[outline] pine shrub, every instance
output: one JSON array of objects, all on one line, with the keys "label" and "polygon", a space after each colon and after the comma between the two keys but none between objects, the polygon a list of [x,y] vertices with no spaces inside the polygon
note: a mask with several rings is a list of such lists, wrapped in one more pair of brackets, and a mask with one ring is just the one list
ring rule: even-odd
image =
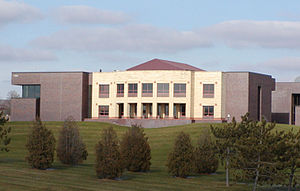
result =
[{"label": "pine shrub", "polygon": [[113,179],[117,178],[121,176],[123,171],[123,166],[120,152],[119,141],[118,141],[116,132],[114,131],[112,127],[111,127],[104,129],[102,133],[102,138],[98,143],[96,146],[96,173],[98,177],[98,178],[105,179]]},{"label": "pine shrub", "polygon": [[9,119],[6,119],[3,113],[4,112],[0,112],[0,151],[4,151],[8,152],[10,150],[7,147],[8,144],[10,143],[11,139],[9,136],[10,131],[11,133],[11,129],[10,127],[6,127],[4,126],[5,124],[8,120]]},{"label": "pine shrub", "polygon": [[168,170],[168,172],[174,176],[179,177],[185,178],[190,175],[195,171],[194,162],[194,149],[191,143],[191,140],[189,135],[183,132],[181,132],[176,138],[173,150],[169,155],[167,164]]},{"label": "pine shrub", "polygon": [[56,142],[53,133],[45,127],[39,119],[38,119],[33,123],[33,127],[31,133],[29,134],[27,142],[26,147],[28,150],[28,155],[26,159],[31,167],[39,169],[46,169],[51,167],[54,160],[55,142]]},{"label": "pine shrub", "polygon": [[125,133],[121,142],[121,152],[124,165],[124,166],[128,171],[139,172],[145,172],[150,170],[151,161],[151,150],[150,146],[148,142],[148,137],[146,137],[144,132],[142,128],[140,126],[134,125]]},{"label": "pine shrub", "polygon": [[216,150],[214,145],[211,139],[210,132],[207,128],[206,130],[202,131],[202,133],[199,138],[197,146],[195,150],[195,162],[196,172],[199,173],[215,173],[218,168],[218,164],[219,164],[218,158],[216,154]]},{"label": "pine shrub", "polygon": [[73,117],[68,117],[65,121],[63,126],[60,132],[57,148],[56,153],[57,151],[57,156],[62,163],[65,164],[76,165],[82,163],[84,159],[85,160],[87,159],[88,151],[87,153],[86,147],[81,138],[79,132],[78,125],[76,121],[74,121]]}]

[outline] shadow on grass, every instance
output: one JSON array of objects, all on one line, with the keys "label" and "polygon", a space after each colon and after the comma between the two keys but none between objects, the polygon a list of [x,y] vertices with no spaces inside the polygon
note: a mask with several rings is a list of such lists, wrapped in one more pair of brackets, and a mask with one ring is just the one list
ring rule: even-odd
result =
[{"label": "shadow on grass", "polygon": [[0,158],[0,163],[22,163],[26,162],[25,159],[21,160],[22,159],[10,158]]},{"label": "shadow on grass", "polygon": [[94,166],[94,164],[83,164],[71,165],[59,163],[55,163],[57,164],[54,164],[52,168],[56,170],[66,170],[72,168],[83,168],[81,167],[86,168],[93,168]]}]

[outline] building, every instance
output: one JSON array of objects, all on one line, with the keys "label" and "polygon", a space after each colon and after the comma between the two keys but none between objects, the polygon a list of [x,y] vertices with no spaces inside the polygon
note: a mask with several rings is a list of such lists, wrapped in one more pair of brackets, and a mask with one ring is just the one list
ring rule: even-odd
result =
[{"label": "building", "polygon": [[296,125],[300,126],[300,82],[277,82],[276,85],[276,89],[277,90],[272,93],[272,121],[279,123],[289,124]]},{"label": "building", "polygon": [[[12,120],[33,120],[35,116],[39,116],[42,120],[51,121],[60,121],[71,115],[77,120],[83,120],[106,121],[126,125],[137,123],[147,126],[156,127],[190,123],[195,122],[219,122],[231,120],[234,116],[238,119],[248,111],[252,119],[259,120],[263,117],[271,121],[271,106],[272,92],[275,88],[275,81],[271,76],[249,72],[209,72],[186,64],[157,59],[154,59],[123,71],[83,73],[85,72],[71,73],[64,72],[58,73],[12,73],[12,84],[22,85],[22,98],[12,100]],[[39,93],[29,93],[35,91]]]},{"label": "building", "polygon": [[13,99],[11,101],[11,121],[33,121],[36,117],[40,117],[43,121],[64,121],[68,116],[72,116],[75,120],[80,121],[88,117],[88,113],[89,107],[88,103],[89,83],[89,73],[83,72],[14,72],[12,75],[12,84],[22,86],[22,97]]}]

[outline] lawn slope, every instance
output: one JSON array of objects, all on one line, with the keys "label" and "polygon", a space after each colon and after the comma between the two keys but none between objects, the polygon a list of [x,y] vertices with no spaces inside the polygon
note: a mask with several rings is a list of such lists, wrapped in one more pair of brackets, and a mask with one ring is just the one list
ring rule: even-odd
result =
[{"label": "lawn slope", "polygon": [[[100,138],[101,130],[111,124],[92,122],[80,122],[80,132],[87,147],[89,155],[87,161],[80,165],[74,167],[62,165],[56,158],[52,170],[39,170],[31,169],[25,161],[27,151],[25,147],[27,136],[32,125],[30,122],[12,122],[7,125],[12,126],[12,141],[9,146],[10,152],[6,153],[0,152],[0,190],[110,190],[114,191],[123,190],[200,190],[250,190],[252,185],[240,184],[234,184],[229,188],[225,188],[225,179],[223,167],[220,167],[216,175],[207,175],[195,176],[188,179],[173,178],[167,172],[166,164],[167,156],[173,145],[175,137],[181,130],[190,134],[194,145],[203,128],[208,128],[210,124],[193,124],[185,126],[181,126],[149,129],[144,129],[149,139],[152,151],[152,164],[150,172],[146,173],[137,173],[125,172],[119,181],[97,179],[94,168],[95,155],[94,153],[95,145]],[[46,126],[52,130],[57,138],[59,129],[61,128],[62,122],[45,122]],[[113,125],[120,138],[127,128],[119,126]],[[290,127],[281,124],[277,129],[286,129]],[[217,126],[223,124],[213,124]],[[298,127],[293,128],[298,130]]]}]

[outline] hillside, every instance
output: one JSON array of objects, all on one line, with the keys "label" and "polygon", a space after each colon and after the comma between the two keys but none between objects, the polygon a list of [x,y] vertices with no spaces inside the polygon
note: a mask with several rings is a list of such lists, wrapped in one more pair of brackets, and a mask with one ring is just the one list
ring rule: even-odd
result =
[{"label": "hillside", "polygon": [[[210,124],[195,124],[184,126],[169,127],[150,129],[144,129],[147,135],[152,149],[152,164],[150,173],[137,173],[125,172],[121,180],[117,181],[109,180],[100,180],[96,178],[94,167],[95,156],[94,151],[95,145],[100,137],[101,129],[111,124],[92,122],[80,122],[80,132],[83,139],[87,146],[89,155],[87,160],[81,165],[74,167],[63,165],[56,159],[52,170],[39,170],[31,169],[25,161],[26,150],[25,148],[26,138],[29,132],[31,124],[30,122],[13,122],[8,124],[12,129],[12,141],[10,145],[10,152],[6,153],[0,152],[0,190],[115,190],[113,191],[121,190],[250,190],[251,186],[244,184],[234,184],[228,189],[226,189],[224,171],[221,166],[215,175],[207,175],[195,176],[188,179],[173,178],[168,173],[165,165],[167,156],[173,145],[174,139],[178,132],[184,131],[190,134],[195,144],[203,128],[208,128]],[[56,137],[63,122],[47,122],[46,126],[52,129]],[[114,129],[117,131],[119,138],[125,132],[127,128],[114,125]],[[290,126],[284,125],[278,125],[277,129],[286,129]],[[223,124],[213,124],[217,126]],[[300,129],[296,127],[293,129]]]}]

